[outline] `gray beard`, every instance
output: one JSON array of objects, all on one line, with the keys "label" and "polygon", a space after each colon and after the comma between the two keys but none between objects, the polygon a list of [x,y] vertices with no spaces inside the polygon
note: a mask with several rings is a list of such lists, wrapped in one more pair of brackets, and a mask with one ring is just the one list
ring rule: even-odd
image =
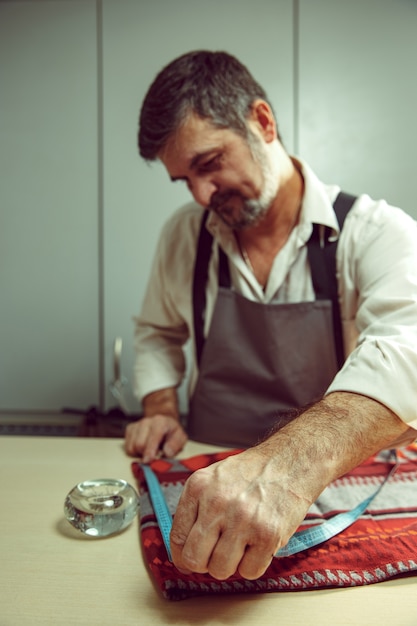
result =
[{"label": "gray beard", "polygon": [[[220,193],[218,192],[213,195],[208,209],[216,213],[219,217],[226,225],[234,230],[240,230],[255,225],[260,222],[269,209],[270,202],[265,203],[261,199],[248,199],[238,192],[234,191],[230,191]],[[228,201],[232,199],[235,200],[237,199],[240,205],[237,209],[233,204],[228,205]]]},{"label": "gray beard", "polygon": [[[258,137],[251,133],[248,135],[248,144],[255,162],[260,166],[263,177],[263,187],[259,198],[253,199],[249,199],[244,196],[238,191],[230,190],[213,194],[208,209],[214,211],[227,226],[234,230],[241,230],[255,225],[259,223],[267,213],[278,191],[278,173],[274,171],[266,155],[265,150]],[[228,205],[228,201],[232,199],[237,200],[240,205],[237,209],[233,204]]]}]

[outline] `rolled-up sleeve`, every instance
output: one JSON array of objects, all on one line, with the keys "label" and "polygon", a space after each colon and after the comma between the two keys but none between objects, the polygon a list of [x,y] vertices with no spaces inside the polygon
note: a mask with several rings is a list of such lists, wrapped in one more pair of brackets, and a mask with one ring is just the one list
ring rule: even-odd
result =
[{"label": "rolled-up sleeve", "polygon": [[176,387],[182,382],[186,368],[184,345],[192,333],[190,312],[192,311],[190,290],[199,224],[202,212],[191,205],[187,206],[172,217],[165,225],[160,236],[140,313],[134,320],[134,341],[136,356],[134,367],[134,393],[139,400],[151,392],[168,387]]},{"label": "rolled-up sleeve", "polygon": [[342,319],[346,337],[356,332],[357,341],[345,363],[329,388],[328,393],[336,391],[347,391],[368,396],[384,404],[412,427],[417,428],[417,227],[415,221],[405,213],[382,202],[375,203],[366,196],[362,196],[348,217],[340,239],[338,254],[339,289]]}]

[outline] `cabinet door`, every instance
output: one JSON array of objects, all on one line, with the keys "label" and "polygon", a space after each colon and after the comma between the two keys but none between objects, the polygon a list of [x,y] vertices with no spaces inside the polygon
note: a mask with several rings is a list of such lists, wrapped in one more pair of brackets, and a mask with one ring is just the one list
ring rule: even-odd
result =
[{"label": "cabinet door", "polygon": [[[249,0],[214,0],[210,2],[185,0],[157,0],[146,2],[103,0],[104,159],[105,340],[106,370],[107,382],[112,378],[111,362],[113,339],[120,334],[123,340],[123,372],[130,380],[133,366],[133,317],[139,310],[161,226],[177,207],[191,198],[186,190],[171,183],[161,164],[146,165],[139,157],[136,144],[137,123],[140,106],[147,89],[159,70],[176,56],[194,49],[223,49],[235,55],[246,64],[266,90],[274,104],[284,140],[288,148],[292,150],[293,132],[293,0],[260,0],[254,3]],[[132,409],[136,403],[130,398]]]},{"label": "cabinet door", "polygon": [[417,58],[417,3],[413,0],[352,0],[348,2],[338,2],[334,0],[300,0],[299,111],[299,152],[326,182],[335,182],[354,194],[364,192],[378,198],[383,197],[417,217],[414,183],[415,179],[415,147],[417,143],[417,126],[415,115],[417,104],[416,62]]},{"label": "cabinet door", "polygon": [[1,313],[0,336],[0,410],[58,411],[64,405],[82,406],[98,402],[98,336],[98,275],[97,78],[95,1],[81,2],[64,1],[6,2],[0,3],[0,97],[1,123],[0,162],[1,181],[0,273]]}]

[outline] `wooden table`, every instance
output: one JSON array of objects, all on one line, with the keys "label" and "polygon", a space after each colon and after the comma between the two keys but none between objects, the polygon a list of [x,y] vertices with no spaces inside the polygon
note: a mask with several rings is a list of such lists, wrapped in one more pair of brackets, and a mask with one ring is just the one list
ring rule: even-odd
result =
[{"label": "wooden table", "polygon": [[[0,626],[49,625],[129,626],[170,624],[197,625],[249,624],[253,625],[306,626],[417,626],[417,577],[362,587],[316,591],[279,593],[225,597],[196,598],[174,603],[163,600],[156,592],[144,567],[139,542],[139,533],[137,520],[122,534],[102,539],[92,539],[76,532],[63,517],[63,503],[66,495],[73,486],[82,480],[101,477],[121,478],[136,485],[130,467],[131,459],[125,456],[121,439],[105,439],[2,436],[0,440],[1,511],[0,516]],[[181,456],[188,456],[217,450],[212,446],[188,443]]]}]

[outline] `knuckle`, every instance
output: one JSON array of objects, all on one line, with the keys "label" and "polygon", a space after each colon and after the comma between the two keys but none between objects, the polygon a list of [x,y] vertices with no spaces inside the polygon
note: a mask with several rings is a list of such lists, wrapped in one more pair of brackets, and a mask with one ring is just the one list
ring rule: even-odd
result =
[{"label": "knuckle", "polygon": [[280,534],[272,528],[263,525],[258,527],[257,527],[252,537],[249,545],[259,554],[264,558],[272,558],[277,549],[280,544]]},{"label": "knuckle", "polygon": [[177,528],[173,527],[171,531],[170,538],[170,542],[181,548],[185,545],[187,538],[187,534],[183,532],[180,528]]},{"label": "knuckle", "polygon": [[187,480],[186,485],[187,493],[197,499],[205,492],[209,485],[210,481],[208,477],[207,473],[204,469],[202,470],[198,470],[191,475]]},{"label": "knuckle", "polygon": [[278,535],[275,528],[270,524],[261,524],[257,529],[257,545],[261,548],[259,549],[268,550],[269,548],[273,549],[276,544],[278,540]]}]

